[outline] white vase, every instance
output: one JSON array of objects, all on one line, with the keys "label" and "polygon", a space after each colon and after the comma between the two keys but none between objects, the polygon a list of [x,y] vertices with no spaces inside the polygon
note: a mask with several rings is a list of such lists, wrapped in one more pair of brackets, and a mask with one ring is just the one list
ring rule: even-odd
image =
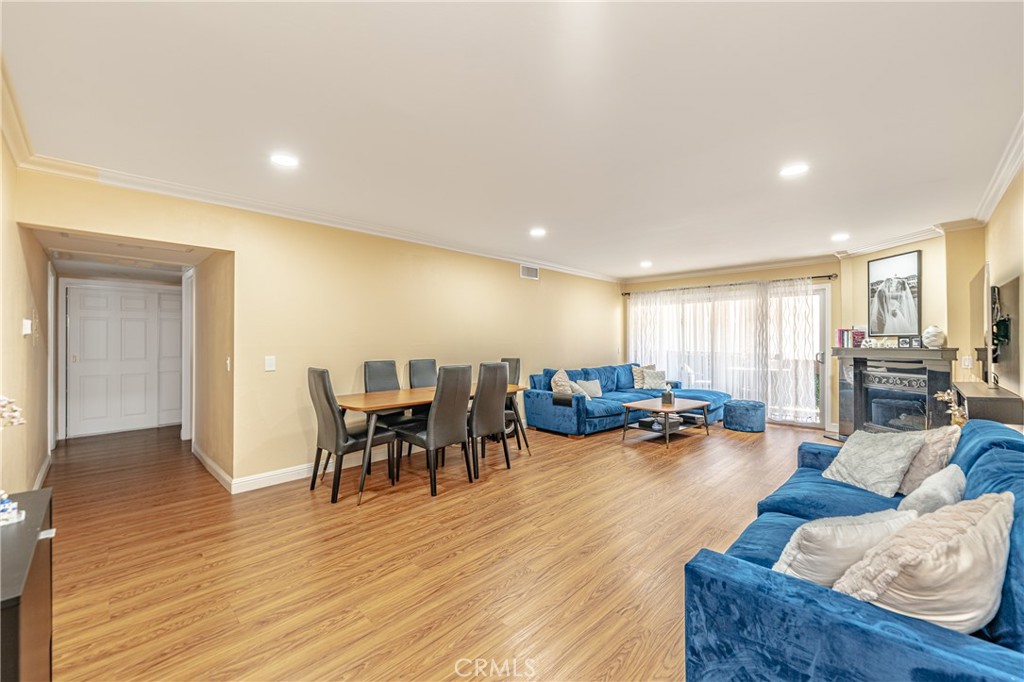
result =
[{"label": "white vase", "polygon": [[947,340],[946,334],[937,326],[931,325],[922,333],[922,342],[925,347],[932,349],[936,349],[943,348]]}]

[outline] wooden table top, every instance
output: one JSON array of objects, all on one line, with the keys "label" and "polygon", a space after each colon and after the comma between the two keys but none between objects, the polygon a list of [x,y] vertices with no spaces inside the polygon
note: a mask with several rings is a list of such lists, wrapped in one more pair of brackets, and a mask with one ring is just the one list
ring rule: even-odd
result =
[{"label": "wooden table top", "polygon": [[670,413],[700,409],[711,404],[706,401],[689,400],[676,398],[672,405],[663,404],[660,398],[652,398],[645,400],[626,403],[623,406],[632,409],[663,413]]},{"label": "wooden table top", "polygon": [[[435,387],[420,388],[339,395],[335,398],[342,408],[361,412],[375,412],[385,410],[407,408],[431,403],[435,393]],[[509,384],[507,392],[511,394],[526,390],[525,386]],[[475,391],[476,387],[475,382],[471,389],[471,396]]]}]

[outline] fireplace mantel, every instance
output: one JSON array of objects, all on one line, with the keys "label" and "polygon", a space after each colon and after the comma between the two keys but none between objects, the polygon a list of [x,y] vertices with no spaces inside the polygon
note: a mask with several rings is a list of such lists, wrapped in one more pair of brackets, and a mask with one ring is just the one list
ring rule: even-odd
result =
[{"label": "fireplace mantel", "polygon": [[832,349],[832,354],[839,361],[840,377],[839,433],[841,439],[857,430],[884,432],[934,428],[949,423],[948,406],[934,398],[936,392],[950,390],[952,365],[957,356],[958,348],[855,348],[837,347]]}]

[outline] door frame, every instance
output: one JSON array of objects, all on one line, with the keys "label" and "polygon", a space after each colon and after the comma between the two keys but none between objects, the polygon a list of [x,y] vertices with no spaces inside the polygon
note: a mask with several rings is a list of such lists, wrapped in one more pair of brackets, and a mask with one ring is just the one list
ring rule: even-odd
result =
[{"label": "door frame", "polygon": [[57,351],[55,346],[57,319],[57,276],[52,260],[48,264],[47,295],[48,344],[47,351],[47,441],[48,452],[52,453],[56,446],[57,431],[56,380],[57,369],[56,365]]},{"label": "door frame", "polygon": [[193,355],[194,333],[194,268],[189,268],[182,275],[181,291],[182,299],[182,386],[181,394],[182,400],[182,417],[180,437],[182,441],[191,440],[194,420],[193,411]]},{"label": "door frame", "polygon": [[821,316],[821,331],[822,337],[821,344],[823,356],[823,379],[821,389],[821,420],[820,427],[827,431],[831,430],[830,414],[832,391],[832,370],[833,362],[831,357],[830,334],[832,327],[831,315],[832,309],[831,301],[832,293],[832,287],[831,282],[820,284],[812,284],[812,290],[816,293],[820,291],[823,295],[823,310]]},{"label": "door frame", "polygon": [[69,287],[110,289],[111,288],[127,288],[149,290],[158,292],[181,291],[181,287],[177,285],[152,282],[143,282],[130,280],[82,279],[61,276],[58,280],[58,308],[56,324],[58,331],[57,373],[58,377],[57,396],[57,440],[65,440],[67,436],[67,374],[68,370],[67,341],[69,322],[67,306],[68,292]]}]

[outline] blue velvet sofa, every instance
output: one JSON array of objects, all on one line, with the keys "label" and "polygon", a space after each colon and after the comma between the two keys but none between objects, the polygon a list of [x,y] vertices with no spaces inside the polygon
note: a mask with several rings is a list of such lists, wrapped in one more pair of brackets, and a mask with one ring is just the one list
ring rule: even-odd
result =
[{"label": "blue velvet sofa", "polygon": [[[572,395],[572,405],[555,405],[550,380],[558,370],[545,368],[541,374],[530,375],[530,387],[524,393],[527,424],[538,429],[574,436],[581,436],[623,426],[625,403],[661,396],[662,389],[638,389],[634,387],[632,368],[635,364],[628,364],[566,370],[571,381],[599,380],[603,396],[587,401],[584,395]],[[673,391],[679,398],[707,401],[709,422],[714,423],[722,420],[725,402],[731,398],[730,394],[717,391],[681,388],[680,382],[673,381]],[[642,411],[630,411],[630,422],[634,422],[649,415]]]},{"label": "blue velvet sofa", "polygon": [[702,549],[685,567],[686,675],[688,680],[928,680],[967,681],[1024,679],[1024,436],[1008,427],[986,420],[972,420],[966,424],[952,461],[967,473],[966,500],[987,493],[1009,491],[1015,494],[1015,514],[1011,534],[1010,556],[998,615],[983,630],[968,636],[921,620],[899,615],[824,587],[770,570],[795,529],[807,520],[836,515],[853,515],[897,507],[902,497],[886,498],[821,476],[840,448],[804,442],[798,450],[798,468],[790,479],[758,505],[758,516],[724,554]]}]

